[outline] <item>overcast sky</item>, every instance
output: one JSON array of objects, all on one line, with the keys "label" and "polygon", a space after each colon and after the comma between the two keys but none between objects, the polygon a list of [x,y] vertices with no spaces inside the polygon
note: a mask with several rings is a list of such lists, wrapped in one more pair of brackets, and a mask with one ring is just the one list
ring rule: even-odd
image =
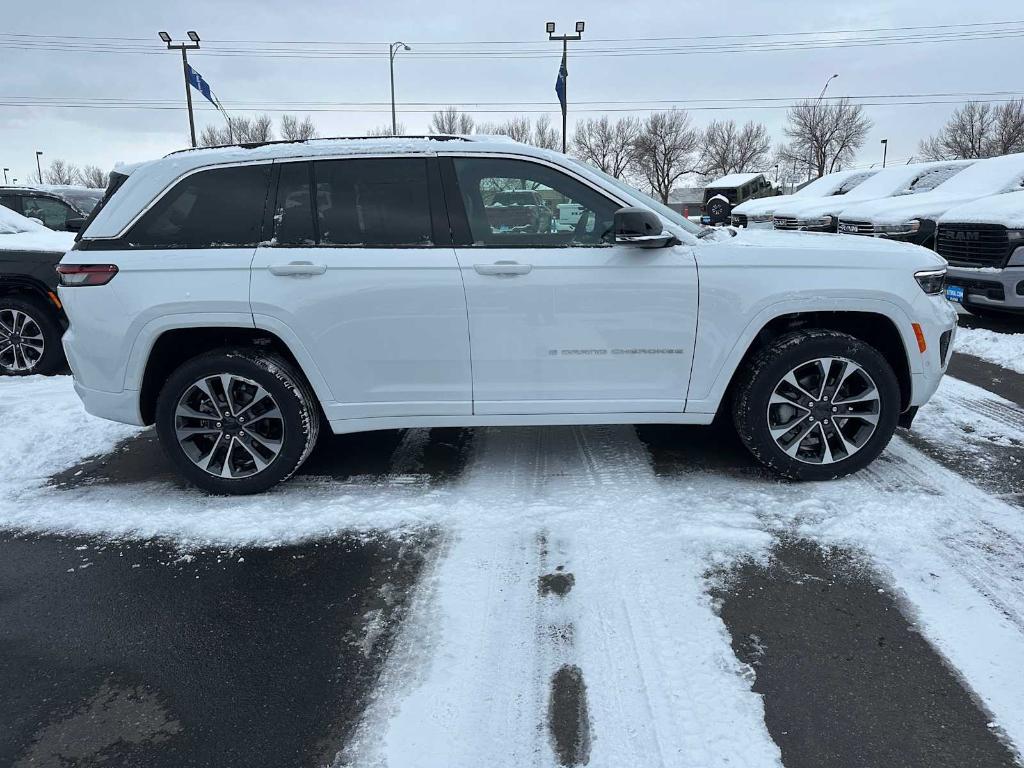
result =
[{"label": "overcast sky", "polygon": [[[372,2],[235,0],[159,3],[138,0],[52,0],[44,5],[4,2],[0,15],[0,164],[22,181],[35,173],[35,150],[42,150],[44,163],[55,158],[104,167],[156,157],[189,144],[180,55],[165,50],[156,33],[165,29],[177,40],[194,28],[204,40],[190,60],[233,114],[257,113],[263,104],[313,116],[321,135],[358,135],[390,121],[387,41],[403,40],[413,48],[396,59],[396,87],[401,121],[409,133],[426,132],[433,104],[491,103],[464,107],[480,122],[541,109],[560,120],[554,87],[561,51],[544,33],[544,21],[556,21],[560,32],[585,19],[584,43],[571,44],[569,67],[570,120],[608,108],[669,107],[668,101],[689,109],[696,124],[722,118],[762,121],[781,140],[786,110],[770,107],[818,94],[829,74],[841,75],[829,86],[829,96],[1024,92],[1019,66],[1024,23],[995,25],[981,32],[961,27],[927,31],[792,35],[798,33],[1013,21],[1024,16],[1019,0],[995,0],[982,4],[937,0],[740,0],[728,2],[468,2]],[[916,151],[919,138],[936,131],[955,104],[865,106],[874,126],[857,162],[867,165],[880,159],[880,138],[889,138],[889,159],[903,162]],[[807,48],[808,43],[896,36],[913,39],[967,33],[979,39],[878,46]],[[65,104],[110,100],[145,101],[158,109],[25,106],[25,98]],[[803,49],[722,51],[694,50],[694,46],[750,46],[768,41],[803,42]],[[221,119],[196,93],[197,129]],[[310,111],[286,102],[320,102],[319,107],[354,111]],[[355,50],[361,53],[345,58],[318,53]],[[473,52],[476,56],[438,57],[438,52]],[[962,95],[916,100],[963,101]],[[376,101],[373,107],[337,106]],[[783,37],[721,37],[757,34]],[[37,36],[60,36],[58,43]]]}]

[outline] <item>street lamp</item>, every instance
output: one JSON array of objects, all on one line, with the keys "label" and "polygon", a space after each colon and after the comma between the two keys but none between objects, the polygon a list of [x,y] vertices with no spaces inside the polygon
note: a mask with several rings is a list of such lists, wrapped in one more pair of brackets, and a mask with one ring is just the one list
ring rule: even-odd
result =
[{"label": "street lamp", "polygon": [[560,100],[562,115],[562,152],[566,154],[567,138],[567,106],[568,102],[567,81],[568,74],[567,65],[567,41],[580,41],[585,28],[585,21],[576,21],[575,26],[575,35],[567,35],[555,36],[556,26],[554,22],[546,22],[545,29],[550,41],[561,41],[563,45],[563,56],[556,87]]},{"label": "street lamp", "polygon": [[888,140],[883,138],[880,143],[883,145],[883,159],[882,164],[883,170],[886,166],[887,148],[887,144]]},{"label": "street lamp", "polygon": [[190,86],[189,67],[187,57],[187,50],[195,50],[200,48],[200,39],[196,31],[192,30],[186,33],[192,43],[184,43],[172,44],[171,36],[165,30],[158,33],[159,38],[166,44],[168,49],[181,51],[185,84],[186,99],[190,129],[191,144],[193,148],[197,146],[191,93]]},{"label": "street lamp", "polygon": [[[814,115],[815,119],[818,119],[817,110],[821,103],[827,89],[832,80],[838,77],[839,73],[837,73],[830,76],[826,81],[814,105]],[[812,165],[811,152],[814,147],[808,147],[808,154],[807,162],[808,170],[808,183],[811,179],[812,171]]]},{"label": "street lamp", "polygon": [[399,50],[411,51],[411,47],[401,41],[397,41],[390,44],[389,48],[390,70],[391,98],[392,128],[392,136],[397,135],[397,124],[395,102],[394,73],[394,60]]},{"label": "street lamp", "polygon": [[36,151],[35,153],[36,157],[38,178],[38,183],[42,184],[41,165],[40,160],[40,156],[44,153],[41,151]]},{"label": "street lamp", "polygon": [[9,168],[3,168],[4,178],[4,185],[8,184],[8,174]]}]

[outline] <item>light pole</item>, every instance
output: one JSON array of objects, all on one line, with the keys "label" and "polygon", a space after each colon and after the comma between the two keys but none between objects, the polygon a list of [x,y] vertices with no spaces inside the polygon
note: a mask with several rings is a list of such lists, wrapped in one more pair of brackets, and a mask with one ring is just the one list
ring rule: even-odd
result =
[{"label": "light pole", "polygon": [[41,165],[40,158],[43,153],[42,151],[36,151],[35,153],[36,157],[38,178],[38,183],[42,184]]},{"label": "light pole", "polygon": [[411,47],[401,41],[397,41],[390,44],[389,48],[390,70],[391,100],[392,128],[392,136],[397,135],[397,125],[395,101],[394,74],[394,60],[399,50],[411,51]]},{"label": "light pole", "polygon": [[556,36],[555,32],[556,26],[554,22],[546,22],[546,30],[550,41],[561,41],[563,45],[563,55],[558,79],[556,83],[556,90],[560,97],[562,113],[562,153],[566,154],[567,140],[567,106],[568,102],[567,89],[567,45],[568,41],[581,41],[585,25],[585,21],[576,21],[575,26],[575,34]]},{"label": "light pole", "polygon": [[189,120],[191,143],[193,149],[197,146],[191,93],[190,86],[189,67],[187,57],[187,50],[195,50],[200,48],[200,39],[196,31],[188,31],[187,35],[192,42],[172,44],[172,39],[167,32],[161,30],[158,34],[169,50],[181,50],[185,84],[186,100]]},{"label": "light pole", "polygon": [[881,143],[883,146],[883,159],[882,164],[883,170],[886,166],[887,148],[887,139],[881,139]]},{"label": "light pole", "polygon": [[3,168],[4,178],[4,185],[8,184],[8,174],[9,168]]},{"label": "light pole", "polygon": [[[818,118],[818,113],[817,111],[828,87],[832,80],[838,77],[839,73],[837,73],[830,76],[826,81],[815,103],[814,116],[816,121]],[[808,183],[811,179],[812,172],[811,157],[811,152],[814,147],[809,147],[808,158]]]}]

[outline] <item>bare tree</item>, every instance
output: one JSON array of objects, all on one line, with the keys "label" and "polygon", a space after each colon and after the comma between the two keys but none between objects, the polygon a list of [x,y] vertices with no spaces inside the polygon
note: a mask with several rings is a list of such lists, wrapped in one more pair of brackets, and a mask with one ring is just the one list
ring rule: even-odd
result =
[{"label": "bare tree", "polygon": [[474,130],[474,119],[468,114],[460,111],[454,106],[449,106],[433,114],[430,129],[431,133],[446,135],[465,135],[472,134]]},{"label": "bare tree", "polygon": [[800,102],[789,110],[785,132],[790,141],[782,150],[783,156],[812,170],[817,177],[830,173],[851,162],[864,142],[873,123],[863,114],[863,107],[844,98],[833,102],[811,100]]},{"label": "bare tree", "polygon": [[82,168],[78,175],[78,183],[84,186],[94,188],[106,188],[109,174],[105,172],[97,166],[93,165],[87,165]]},{"label": "bare tree", "polygon": [[396,125],[397,133],[393,134],[392,129],[390,125],[378,126],[367,130],[366,135],[372,137],[389,137],[393,135],[401,136],[405,134],[405,127],[403,123],[399,122]]},{"label": "bare tree", "polygon": [[920,151],[925,159],[934,160],[983,158],[1024,151],[1024,99],[1018,99],[994,107],[990,104],[972,101],[957,109],[938,133],[920,142]]},{"label": "bare tree", "polygon": [[61,159],[55,159],[50,164],[44,174],[44,179],[47,184],[68,185],[74,184],[78,181],[79,172],[76,166]]},{"label": "bare tree", "polygon": [[747,171],[764,170],[772,151],[771,143],[766,126],[752,121],[739,128],[734,120],[711,122],[705,129],[702,136],[700,152],[700,159],[701,174],[709,177],[716,177],[738,172]]},{"label": "bare tree", "polygon": [[535,146],[556,151],[561,149],[561,137],[559,133],[552,125],[550,116],[546,113],[539,116],[533,127],[532,135],[530,142]]},{"label": "bare tree", "polygon": [[303,141],[309,139],[317,138],[318,132],[310,117],[306,115],[301,122],[295,115],[285,114],[281,116],[280,125],[280,135],[282,139],[290,141]]},{"label": "bare tree", "polygon": [[500,135],[508,136],[514,140],[524,143],[530,143],[533,135],[533,127],[529,117],[523,116],[519,116],[507,120],[501,123],[485,123],[479,127],[479,132],[483,134]]},{"label": "bare tree", "polygon": [[693,166],[693,155],[700,142],[700,134],[692,126],[687,112],[674,110],[652,113],[643,122],[639,133],[634,142],[635,161],[636,169],[647,182],[653,194],[667,204],[670,192],[680,177],[695,170]]},{"label": "bare tree", "polygon": [[634,162],[635,142],[640,132],[641,124],[637,117],[623,117],[612,123],[606,115],[599,118],[589,118],[579,121],[575,127],[572,144],[572,151],[578,157],[603,171],[617,178],[623,178]]},{"label": "bare tree", "polygon": [[207,125],[201,133],[199,142],[200,146],[214,146],[238,143],[259,143],[273,140],[273,126],[271,116],[264,114],[254,118],[239,116],[229,118],[230,126],[219,127],[212,125]]}]

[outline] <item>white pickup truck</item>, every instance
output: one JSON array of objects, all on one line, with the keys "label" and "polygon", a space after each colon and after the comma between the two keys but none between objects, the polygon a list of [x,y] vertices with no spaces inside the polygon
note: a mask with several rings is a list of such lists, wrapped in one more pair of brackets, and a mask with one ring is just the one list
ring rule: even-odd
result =
[{"label": "white pickup truck", "polygon": [[[81,399],[92,414],[137,425],[154,424],[168,454],[186,478],[213,493],[255,493],[289,477],[308,456],[322,427],[337,433],[414,427],[629,423],[708,424],[719,414],[729,414],[753,456],[788,477],[819,480],[843,476],[869,464],[935,391],[948,360],[957,315],[943,296],[944,261],[924,248],[866,238],[701,228],[629,185],[561,154],[486,136],[315,140],[181,151],[113,177],[107,195],[60,266],[60,296],[71,322],[63,341]],[[494,189],[535,189],[545,199],[580,206],[571,229],[493,227],[487,208]]]}]

